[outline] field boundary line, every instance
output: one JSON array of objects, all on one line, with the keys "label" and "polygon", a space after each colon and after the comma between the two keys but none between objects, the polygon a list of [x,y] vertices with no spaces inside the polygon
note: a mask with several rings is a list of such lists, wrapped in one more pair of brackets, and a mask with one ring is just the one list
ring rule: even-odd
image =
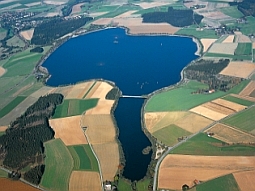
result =
[{"label": "field boundary line", "polygon": [[102,174],[100,161],[99,160],[93,149],[88,137],[86,133],[86,130],[83,130],[82,127],[82,117],[85,115],[86,111],[82,113],[80,120],[80,127],[84,133],[85,136],[87,140],[88,144],[90,147],[98,163],[99,172],[100,176],[101,186],[102,191],[104,191],[103,184],[103,179]]}]

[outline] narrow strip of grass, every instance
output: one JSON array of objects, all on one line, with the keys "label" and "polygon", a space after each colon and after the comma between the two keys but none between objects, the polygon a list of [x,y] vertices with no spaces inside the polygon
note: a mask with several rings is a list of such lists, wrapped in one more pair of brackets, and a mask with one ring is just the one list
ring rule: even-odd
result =
[{"label": "narrow strip of grass", "polygon": [[97,160],[94,155],[89,145],[87,144],[82,146],[84,147],[84,151],[85,150],[87,155],[89,158],[91,163],[91,167],[92,171],[94,171],[99,172],[99,168]]},{"label": "narrow strip of grass", "polygon": [[83,97],[83,99],[84,99],[95,85],[97,82],[98,81],[95,81],[86,93]]},{"label": "narrow strip of grass", "polygon": [[1,118],[7,114],[11,111],[19,104],[24,100],[27,98],[24,96],[19,96],[17,97],[3,108],[0,110],[0,118]]},{"label": "narrow strip of grass", "polygon": [[73,147],[75,151],[78,155],[80,160],[80,163],[79,170],[92,170],[91,165],[90,159],[89,158],[85,151],[83,146],[81,145],[75,145],[77,146],[73,146]]},{"label": "narrow strip of grass", "polygon": [[74,170],[79,170],[80,168],[80,159],[73,146],[69,146],[67,147],[69,151],[72,156],[74,163],[73,171]]},{"label": "narrow strip of grass", "polygon": [[229,95],[222,98],[222,99],[233,102],[239,104],[246,106],[250,106],[254,104],[255,103],[248,100],[246,100],[232,96]]}]

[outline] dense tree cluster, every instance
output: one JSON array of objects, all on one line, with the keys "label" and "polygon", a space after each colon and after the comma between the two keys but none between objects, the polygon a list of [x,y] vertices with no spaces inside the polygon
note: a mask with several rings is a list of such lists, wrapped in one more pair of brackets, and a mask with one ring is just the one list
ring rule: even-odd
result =
[{"label": "dense tree cluster", "polygon": [[242,2],[238,3],[237,2],[238,8],[238,10],[242,12],[245,16],[251,16],[255,17],[255,1],[253,0],[243,0]]},{"label": "dense tree cluster", "polygon": [[159,23],[166,22],[172,25],[177,27],[181,27],[188,26],[194,24],[199,24],[203,18],[203,16],[196,14],[190,9],[178,10],[180,9],[173,9],[173,7],[169,7],[167,12],[152,12],[146,13],[142,15],[143,21],[145,23]]},{"label": "dense tree cluster", "polygon": [[63,17],[64,16],[66,16],[70,15],[72,11],[72,7],[77,4],[85,2],[90,2],[90,0],[69,0],[67,4],[61,9]]},{"label": "dense tree cluster", "polygon": [[44,172],[45,166],[46,165],[38,165],[31,169],[27,172],[24,175],[24,179],[27,180],[27,181],[37,185],[39,184],[42,176]]},{"label": "dense tree cluster", "polygon": [[41,53],[45,50],[41,47],[36,47],[30,50],[31,54],[33,52],[40,53]]},{"label": "dense tree cluster", "polygon": [[110,100],[114,100],[119,97],[120,97],[120,93],[121,93],[119,89],[120,88],[115,87],[113,88],[107,93],[106,98],[106,99]]},{"label": "dense tree cluster", "polygon": [[[222,59],[217,62],[216,62],[212,60],[205,60],[201,59],[194,64],[189,65],[185,70],[185,74],[186,78],[196,80],[208,85],[209,89],[213,89],[217,90],[226,91],[230,89],[234,86],[240,83],[242,79],[234,77],[231,77],[219,75],[220,72],[228,65],[230,61],[227,59]],[[203,92],[206,90],[199,90]]]},{"label": "dense tree cluster", "polygon": [[70,33],[84,25],[89,21],[93,19],[90,17],[85,17],[70,19],[61,18],[57,17],[49,21],[46,21],[36,27],[34,31],[33,38],[32,37],[31,42],[32,44],[41,45],[45,45],[53,43],[54,41],[55,40],[69,33]]},{"label": "dense tree cluster", "polygon": [[0,159],[4,159],[3,162],[4,165],[13,169],[20,169],[24,167],[30,163],[34,163],[37,156],[43,154],[44,150],[43,146],[43,142],[50,140],[54,137],[54,131],[50,127],[48,122],[48,118],[52,116],[55,110],[57,104],[61,103],[64,97],[60,94],[51,94],[39,98],[37,102],[28,108],[24,114],[11,123],[9,128],[6,130],[6,134],[0,137]]}]

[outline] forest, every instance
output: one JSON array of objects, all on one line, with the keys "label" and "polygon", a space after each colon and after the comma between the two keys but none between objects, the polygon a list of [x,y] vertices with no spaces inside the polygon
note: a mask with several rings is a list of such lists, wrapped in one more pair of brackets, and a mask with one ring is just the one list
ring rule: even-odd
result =
[{"label": "forest", "polygon": [[37,45],[47,45],[51,44],[57,39],[69,33],[70,33],[83,26],[89,21],[93,19],[90,17],[83,17],[79,18],[67,19],[58,17],[48,21],[45,21],[41,24],[36,27],[34,31],[33,38],[31,39],[31,43]]},{"label": "forest", "polygon": [[67,16],[69,16],[70,15],[72,11],[72,7],[77,4],[87,2],[88,2],[89,4],[90,0],[69,0],[68,2],[61,10],[64,17]]},{"label": "forest", "polygon": [[27,166],[28,164],[41,163],[42,161],[44,150],[43,143],[49,140],[54,138],[54,132],[49,125],[48,119],[53,115],[55,109],[58,104],[62,103],[63,99],[63,95],[59,94],[50,94],[45,96],[40,97],[37,102],[32,105],[26,110],[24,114],[19,117],[9,125],[9,127],[4,135],[0,136],[0,159],[3,160],[3,165],[14,170],[19,170]]},{"label": "forest", "polygon": [[167,12],[152,12],[146,13],[142,15],[143,21],[145,23],[159,23],[166,22],[176,27],[183,27],[188,26],[194,24],[200,24],[200,23],[203,18],[203,16],[196,14],[190,9],[185,9],[181,10],[173,9],[173,7],[169,7]]},{"label": "forest", "polygon": [[[185,77],[192,80],[196,80],[208,85],[210,90],[211,89],[223,91],[227,91],[231,89],[234,86],[240,83],[243,80],[240,78],[232,77],[220,75],[218,74],[229,64],[230,60],[228,59],[220,59],[217,63],[213,60],[205,60],[201,59],[194,64],[189,65],[185,70]],[[199,93],[207,91],[205,90],[197,90],[199,91],[194,93]]]},{"label": "forest", "polygon": [[238,3],[234,2],[235,3],[230,3],[230,5],[236,5],[237,3],[238,7],[238,10],[242,12],[245,16],[251,16],[255,17],[255,1],[253,0],[243,0],[243,1]]}]

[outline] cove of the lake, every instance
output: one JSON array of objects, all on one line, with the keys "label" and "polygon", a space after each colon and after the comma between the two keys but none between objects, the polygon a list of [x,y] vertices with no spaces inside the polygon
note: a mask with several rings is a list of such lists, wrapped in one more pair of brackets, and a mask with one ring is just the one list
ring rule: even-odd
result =
[{"label": "cove of the lake", "polygon": [[[49,56],[43,65],[51,73],[51,78],[47,81],[47,85],[54,86],[73,84],[77,82],[92,79],[101,79],[113,81],[120,89],[124,95],[142,95],[147,94],[164,87],[172,85],[180,81],[180,74],[182,69],[193,60],[197,58],[195,54],[197,47],[192,38],[175,36],[135,36],[127,35],[124,29],[118,28],[112,28],[91,33],[68,40]],[[120,98],[114,114],[119,130],[119,139],[122,145],[126,161],[126,165],[124,169],[123,176],[132,181],[142,179],[146,174],[147,168],[151,159],[151,153],[148,155],[142,155],[142,149],[151,144],[141,129],[141,109],[145,100],[134,98]]]}]

